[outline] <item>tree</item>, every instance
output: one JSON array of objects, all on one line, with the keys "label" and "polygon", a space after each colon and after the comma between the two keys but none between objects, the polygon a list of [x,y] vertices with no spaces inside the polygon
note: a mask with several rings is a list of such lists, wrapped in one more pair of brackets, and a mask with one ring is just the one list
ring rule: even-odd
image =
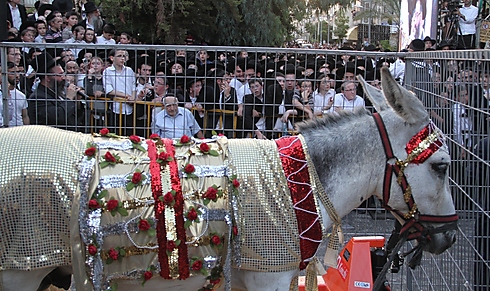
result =
[{"label": "tree", "polygon": [[345,14],[345,13],[342,9],[337,12],[337,14],[335,20],[335,24],[336,26],[333,32],[333,34],[337,36],[339,40],[339,43],[342,44],[343,40],[346,36],[348,28],[349,28],[348,23],[348,19]]},{"label": "tree", "polygon": [[365,9],[357,13],[353,18],[355,20],[360,20],[364,18],[367,18],[384,20],[391,25],[399,25],[400,19],[400,0],[372,0],[371,5],[372,3],[371,9]]},{"label": "tree", "polygon": [[290,0],[223,0],[219,1],[205,0],[100,0],[103,5],[102,8],[108,22],[114,23],[118,31],[125,31],[136,35],[146,43],[160,43],[169,44],[182,43],[186,35],[190,34],[200,42],[216,45],[251,46],[279,46],[286,40],[293,30],[293,20],[303,18],[305,11],[305,2]]}]

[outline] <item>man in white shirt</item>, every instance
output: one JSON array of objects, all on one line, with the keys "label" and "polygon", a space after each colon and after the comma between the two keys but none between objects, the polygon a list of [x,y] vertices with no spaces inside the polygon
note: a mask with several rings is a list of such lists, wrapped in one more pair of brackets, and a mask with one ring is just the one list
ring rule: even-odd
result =
[{"label": "man in white shirt", "polygon": [[476,20],[478,16],[478,8],[472,5],[472,0],[463,0],[464,6],[456,10],[455,14],[459,16],[459,28],[457,32],[459,37],[458,38],[458,49],[475,49]]},{"label": "man in white shirt", "polygon": [[178,99],[173,96],[168,96],[163,99],[164,110],[161,111],[156,115],[154,124],[152,126],[152,132],[157,134],[163,138],[179,138],[186,135],[190,137],[195,135],[199,138],[205,138],[198,123],[190,110],[178,106]]},{"label": "man in white shirt", "polygon": [[23,73],[14,63],[8,62],[7,64],[8,68],[7,72],[8,76],[8,90],[9,88],[7,99],[9,110],[9,127],[25,125],[29,125],[30,121],[27,110],[28,106],[25,94],[24,94],[16,88],[20,81],[20,74]]},{"label": "man in white shirt", "polygon": [[361,107],[365,108],[365,103],[364,99],[357,95],[356,94],[357,87],[355,81],[345,81],[341,86],[341,93],[335,95],[334,100],[333,106],[335,113],[343,110],[352,111],[356,108]]},{"label": "man in white shirt", "polygon": [[[125,99],[125,103],[115,102],[112,105],[112,110],[115,114],[114,118],[117,129],[118,128],[122,127],[122,131],[123,135],[129,135],[133,134],[133,105],[126,103],[136,100],[136,92],[135,83],[136,77],[134,72],[130,67],[126,67],[125,64],[128,57],[126,50],[114,49],[110,52],[109,57],[113,64],[104,70],[103,75],[103,82],[106,95],[116,98]],[[120,121],[120,114],[122,117],[122,121]]]},{"label": "man in white shirt", "polygon": [[20,30],[21,25],[26,22],[27,18],[27,15],[25,6],[20,4],[21,0],[7,0],[6,6],[7,12],[7,19],[12,25],[12,27],[14,27],[18,30]]}]

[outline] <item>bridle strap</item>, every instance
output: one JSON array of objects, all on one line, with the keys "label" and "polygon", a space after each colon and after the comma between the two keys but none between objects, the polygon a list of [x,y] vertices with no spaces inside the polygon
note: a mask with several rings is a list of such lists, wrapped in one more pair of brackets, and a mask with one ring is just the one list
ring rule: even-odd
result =
[{"label": "bridle strap", "polygon": [[[373,113],[373,117],[377,126],[383,146],[386,157],[386,161],[383,188],[383,199],[382,203],[384,208],[394,213],[405,222],[401,230],[401,234],[412,229],[413,233],[409,234],[408,239],[413,239],[419,237],[422,233],[426,232],[426,228],[420,224],[420,222],[437,223],[449,223],[457,221],[458,217],[456,214],[440,216],[419,214],[409,184],[404,173],[404,169],[407,165],[405,161],[400,161],[394,154],[385,125],[379,113]],[[409,212],[405,214],[399,211],[394,209],[388,205],[393,174],[396,174],[397,182],[401,187],[405,202],[408,206]]]},{"label": "bridle strap", "polygon": [[[395,173],[398,179],[399,179],[398,183],[403,191],[402,193],[406,193],[409,186],[407,179],[399,165],[395,163],[393,164],[389,163],[390,160],[399,161],[394,154],[386,129],[385,125],[379,113],[374,113],[373,116],[382,142],[386,157],[387,161],[385,168],[385,172],[383,188],[383,207],[388,210],[393,211],[393,210],[388,204],[390,197],[390,191],[392,180],[393,173]],[[414,201],[411,195],[410,198],[405,200],[409,209],[413,209]]]}]

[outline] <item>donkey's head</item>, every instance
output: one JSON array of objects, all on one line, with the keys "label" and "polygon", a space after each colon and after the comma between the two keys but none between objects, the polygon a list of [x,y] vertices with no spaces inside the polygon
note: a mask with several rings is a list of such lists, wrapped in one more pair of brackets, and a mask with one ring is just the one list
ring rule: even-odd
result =
[{"label": "donkey's head", "polygon": [[448,170],[450,163],[450,158],[443,134],[431,122],[427,111],[420,100],[411,92],[399,85],[394,79],[387,68],[382,68],[382,91],[366,83],[362,77],[359,78],[368,97],[372,102],[378,112],[374,114],[386,156],[386,168],[383,184],[378,188],[383,189],[379,196],[386,208],[392,212],[402,225],[401,232],[408,239],[417,239],[426,251],[438,254],[450,247],[455,242],[455,231],[457,218],[453,202],[450,193],[448,179]]}]

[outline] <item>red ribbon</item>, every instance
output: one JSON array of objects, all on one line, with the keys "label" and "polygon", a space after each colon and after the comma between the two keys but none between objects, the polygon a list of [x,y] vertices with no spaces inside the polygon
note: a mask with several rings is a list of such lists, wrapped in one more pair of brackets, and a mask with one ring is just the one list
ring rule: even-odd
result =
[{"label": "red ribbon", "polygon": [[281,161],[284,172],[288,180],[288,187],[290,191],[292,201],[294,206],[300,237],[300,244],[301,258],[300,269],[305,269],[308,263],[306,260],[311,258],[315,255],[316,251],[322,240],[322,232],[311,186],[309,173],[306,159],[300,139],[297,137],[283,137],[275,141],[278,148]]},{"label": "red ribbon", "polygon": [[165,205],[159,198],[162,194],[162,190],[160,169],[160,165],[157,161],[158,155],[154,141],[150,140],[146,140],[148,147],[148,156],[150,160],[151,187],[153,198],[155,202],[154,206],[155,218],[157,222],[156,227],[156,234],[159,247],[158,257],[161,269],[160,276],[166,279],[171,279],[169,269],[168,257],[166,251],[167,240],[166,237],[165,212]]},{"label": "red ribbon", "polygon": [[[188,256],[188,252],[186,242],[186,231],[184,227],[184,214],[183,216],[184,201],[182,193],[182,189],[179,176],[178,166],[175,157],[175,148],[173,145],[173,140],[169,139],[163,139],[166,151],[172,157],[174,157],[173,160],[169,162],[171,181],[172,188],[176,193],[175,198],[175,202],[174,206],[176,227],[177,233],[177,237],[181,242],[177,248],[179,254],[178,258],[179,268],[179,279],[183,280],[189,277],[190,274]],[[160,252],[166,252],[166,243],[164,246],[160,245]]]},{"label": "red ribbon", "polygon": [[[406,151],[409,155],[413,150],[417,148],[420,143],[425,139],[433,132],[437,130],[433,124],[434,123],[430,123],[420,131],[414,136],[409,141],[406,146]],[[431,143],[429,147],[423,151],[415,158],[410,162],[416,164],[421,164],[426,160],[434,153],[444,144],[442,142],[439,138],[432,143]]]}]

